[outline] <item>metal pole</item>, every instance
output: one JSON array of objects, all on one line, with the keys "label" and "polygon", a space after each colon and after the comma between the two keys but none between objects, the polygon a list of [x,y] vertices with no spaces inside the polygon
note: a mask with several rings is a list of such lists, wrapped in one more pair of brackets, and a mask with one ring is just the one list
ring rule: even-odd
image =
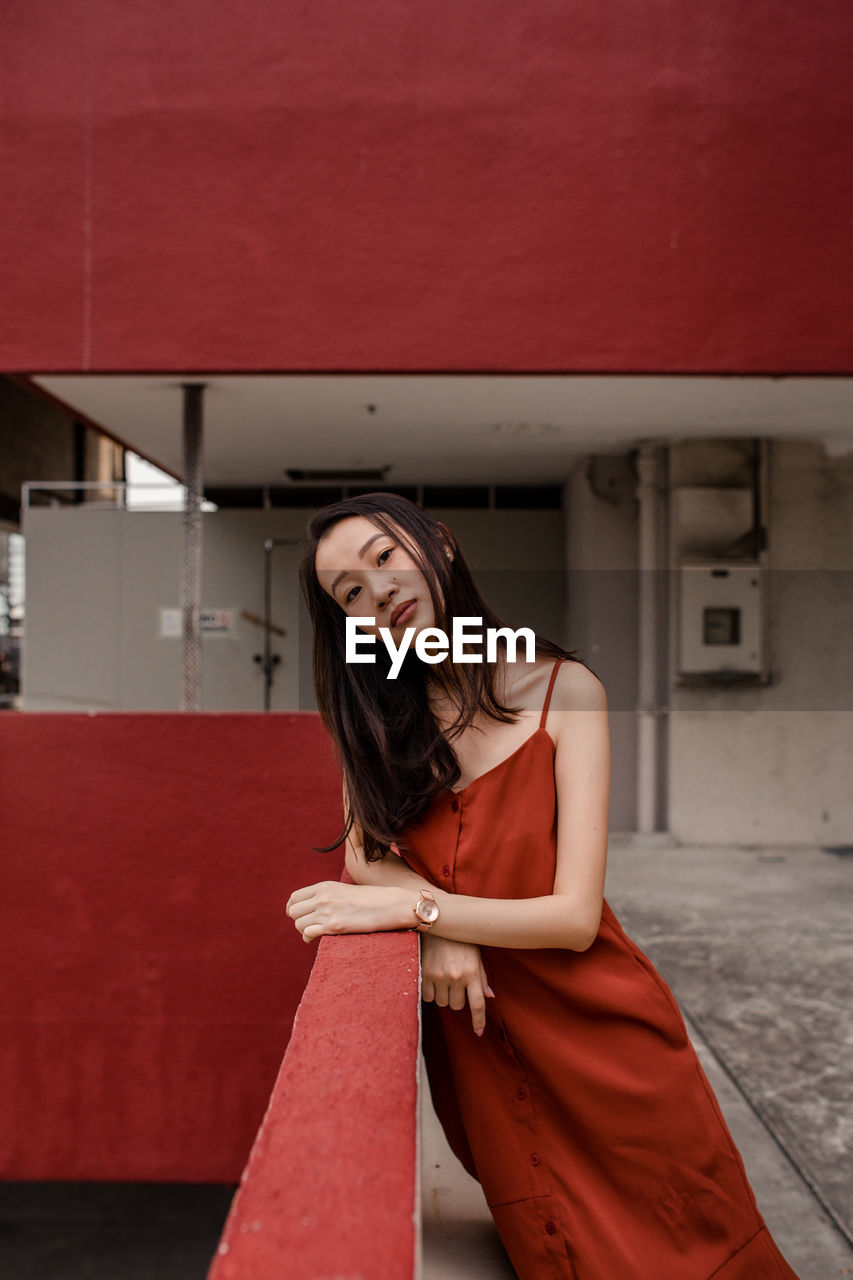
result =
[{"label": "metal pole", "polygon": [[264,711],[269,712],[271,708],[271,699],[273,679],[271,643],[272,580],[272,562],[273,540],[267,539],[265,543],[264,580],[264,647],[263,660],[264,682]]},{"label": "metal pole", "polygon": [[639,572],[637,752],[637,831],[649,835],[656,830],[658,766],[656,627],[657,615],[657,475],[660,451],[651,443],[644,441],[640,446],[637,460],[638,472],[639,527],[638,548]]},{"label": "metal pole", "polygon": [[[272,557],[275,546],[300,546],[300,539],[282,539],[266,538],[264,544],[264,616],[262,620],[253,619],[262,623],[264,631],[263,654],[254,655],[254,661],[261,665],[264,675],[264,712],[270,712],[271,706],[275,667],[281,663],[281,655],[272,653],[272,637],[274,633],[282,637],[286,635],[286,631],[272,623],[272,582],[273,564]],[[297,633],[297,656],[298,654],[298,631]]]},{"label": "metal pole", "polygon": [[201,711],[201,642],[199,620],[201,600],[202,546],[202,521],[201,506],[203,498],[202,464],[203,420],[202,410],[204,383],[183,383],[183,451],[185,494],[181,572],[182,648],[180,711]]}]

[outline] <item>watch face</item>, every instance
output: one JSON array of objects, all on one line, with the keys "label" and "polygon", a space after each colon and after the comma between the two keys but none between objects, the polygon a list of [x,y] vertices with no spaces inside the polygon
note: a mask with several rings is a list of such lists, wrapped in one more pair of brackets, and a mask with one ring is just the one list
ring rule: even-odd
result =
[{"label": "watch face", "polygon": [[421,900],[417,906],[417,915],[424,923],[432,923],[439,917],[439,910],[438,906],[434,901],[426,900]]}]

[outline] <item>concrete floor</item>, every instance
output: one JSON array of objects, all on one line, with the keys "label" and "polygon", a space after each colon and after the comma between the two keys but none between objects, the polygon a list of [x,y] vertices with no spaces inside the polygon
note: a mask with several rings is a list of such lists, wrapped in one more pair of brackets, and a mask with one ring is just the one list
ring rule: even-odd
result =
[{"label": "concrete floor", "polygon": [[847,1235],[853,1242],[853,999],[853,857],[812,847],[686,847],[646,844],[635,837],[611,841],[605,895],[625,929],[651,959],[672,988],[681,1007]]},{"label": "concrete floor", "polygon": [[[676,994],[692,1039],[742,1156],[761,1211],[782,1252],[802,1280],[834,1280],[853,1275],[853,1249],[848,1212],[853,1180],[848,1139],[853,1111],[853,1031],[850,992],[853,973],[853,931],[850,924],[853,859],[815,849],[735,849],[681,847],[665,839],[612,836],[605,895],[626,931],[652,959]],[[423,1280],[512,1280],[514,1274],[498,1239],[478,1184],[465,1173],[445,1143],[424,1085],[422,1097]]]}]

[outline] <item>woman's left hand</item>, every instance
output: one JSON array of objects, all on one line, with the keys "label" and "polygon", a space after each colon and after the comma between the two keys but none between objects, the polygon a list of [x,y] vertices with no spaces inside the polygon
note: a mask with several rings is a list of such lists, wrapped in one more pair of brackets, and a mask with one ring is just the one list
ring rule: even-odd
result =
[{"label": "woman's left hand", "polygon": [[286,914],[293,919],[305,943],[325,934],[342,934],[394,930],[416,926],[417,922],[412,909],[417,899],[417,894],[399,887],[350,884],[337,880],[314,884],[294,891],[287,902]]}]

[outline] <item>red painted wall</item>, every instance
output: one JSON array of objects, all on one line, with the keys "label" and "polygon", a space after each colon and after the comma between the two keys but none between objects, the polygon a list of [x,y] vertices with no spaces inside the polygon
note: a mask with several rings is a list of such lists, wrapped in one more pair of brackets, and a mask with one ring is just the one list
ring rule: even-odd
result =
[{"label": "red painted wall", "polygon": [[673,0],[611,3],[375,0],[368,5],[152,0],[134,7],[100,0],[9,0],[3,10],[0,176],[3,192],[0,367],[12,371],[494,370],[545,371],[852,371],[848,304],[853,284],[853,168],[850,158],[853,10],[841,0],[791,3]]},{"label": "red painted wall", "polygon": [[0,1000],[0,1179],[237,1180],[264,1113],[316,948],[303,942],[283,908],[294,887],[340,875],[343,854],[317,855],[310,846],[328,843],[339,833],[341,784],[324,731],[316,714],[6,714],[0,717],[0,775],[3,784],[0,878],[0,925],[4,958]]}]

